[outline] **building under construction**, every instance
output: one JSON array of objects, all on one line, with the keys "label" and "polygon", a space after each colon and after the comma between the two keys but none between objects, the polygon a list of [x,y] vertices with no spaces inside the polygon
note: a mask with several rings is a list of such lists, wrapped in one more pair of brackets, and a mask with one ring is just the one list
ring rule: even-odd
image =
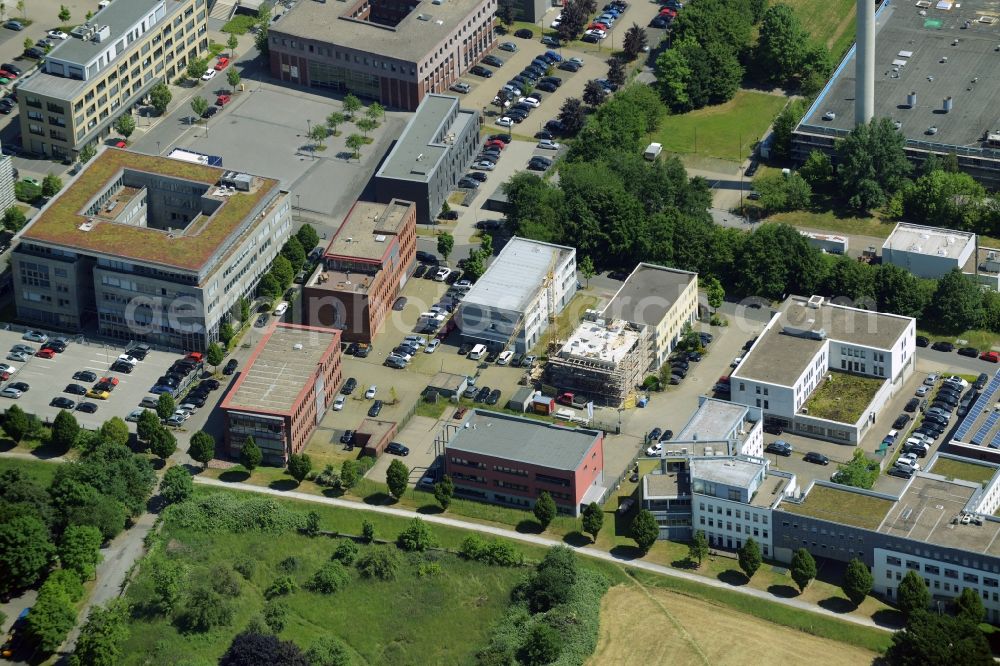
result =
[{"label": "building under construction", "polygon": [[546,369],[546,382],[561,391],[569,391],[582,394],[595,402],[615,406],[621,405],[642,379],[643,373],[650,364],[650,341],[647,327],[636,325],[621,319],[605,320],[596,311],[588,310],[584,319],[558,352],[550,356]]}]

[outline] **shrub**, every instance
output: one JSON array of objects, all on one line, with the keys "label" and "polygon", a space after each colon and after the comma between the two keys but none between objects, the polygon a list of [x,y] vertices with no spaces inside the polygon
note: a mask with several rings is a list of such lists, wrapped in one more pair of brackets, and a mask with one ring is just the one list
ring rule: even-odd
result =
[{"label": "shrub", "polygon": [[193,591],[190,595],[184,609],[178,618],[178,624],[185,631],[203,633],[216,627],[229,625],[233,618],[234,611],[230,602],[219,594],[210,589],[203,588]]},{"label": "shrub", "polygon": [[221,492],[196,497],[189,501],[167,507],[164,515],[169,524],[174,527],[210,532],[224,531],[234,533],[257,532],[275,534],[298,530],[304,527],[305,517],[297,512],[288,509],[275,499],[262,497],[243,497]]},{"label": "shrub", "polygon": [[257,561],[249,556],[239,556],[233,563],[233,569],[242,575],[244,579],[250,581],[252,578],[256,570]]},{"label": "shrub", "polygon": [[485,540],[477,534],[471,534],[464,539],[460,547],[459,552],[462,557],[492,565],[513,567],[524,565],[524,556],[507,541],[496,539]]},{"label": "shrub", "polygon": [[442,570],[440,564],[436,562],[423,562],[418,565],[417,574],[420,578],[440,575]]},{"label": "shrub", "polygon": [[209,577],[211,581],[212,589],[221,595],[228,597],[237,597],[241,594],[242,590],[241,584],[234,571],[222,565],[217,565],[212,570]]},{"label": "shrub", "polygon": [[359,548],[353,540],[346,539],[339,540],[332,556],[332,559],[338,561],[343,565],[348,566],[352,564],[357,556]]},{"label": "shrub", "polygon": [[290,573],[299,569],[301,565],[301,560],[295,556],[289,556],[282,560],[278,565],[280,570],[286,573]]},{"label": "shrub", "polygon": [[336,592],[347,586],[350,582],[350,575],[344,566],[340,561],[332,560],[324,564],[314,575],[309,584],[309,589],[320,593],[329,594]]},{"label": "shrub", "polygon": [[275,579],[265,592],[264,596],[268,599],[289,594],[297,590],[298,586],[294,579],[289,576],[281,576]]},{"label": "shrub", "polygon": [[397,539],[397,545],[402,549],[408,551],[422,552],[428,549],[436,546],[436,542],[427,524],[419,518],[414,518],[404,530],[399,535]]},{"label": "shrub", "polygon": [[332,465],[328,463],[323,471],[315,476],[314,481],[318,486],[335,488],[340,486],[341,482],[341,478]]},{"label": "shrub", "polygon": [[395,579],[400,563],[400,558],[396,551],[388,546],[374,546],[357,561],[357,567],[362,576],[366,578],[390,581]]},{"label": "shrub", "polygon": [[462,557],[472,560],[479,560],[486,547],[485,540],[478,534],[474,533],[466,536],[463,540],[460,547],[459,552]]},{"label": "shrub", "polygon": [[287,605],[280,601],[272,601],[265,602],[262,612],[262,617],[266,625],[276,634],[281,632],[285,627],[287,622],[288,610]]}]

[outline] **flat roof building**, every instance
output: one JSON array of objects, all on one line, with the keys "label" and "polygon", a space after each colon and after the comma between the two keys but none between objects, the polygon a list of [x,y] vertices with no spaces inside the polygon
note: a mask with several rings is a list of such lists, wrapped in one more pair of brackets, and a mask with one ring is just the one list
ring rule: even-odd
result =
[{"label": "flat roof building", "polygon": [[576,252],[574,248],[520,238],[515,236],[508,241],[481,278],[474,284],[461,303],[455,316],[464,341],[482,344],[500,350],[510,346],[517,352],[526,353],[538,343],[549,324],[549,319],[560,313],[576,292]]},{"label": "flat roof building", "polygon": [[252,437],[263,453],[264,464],[285,466],[289,456],[302,451],[340,386],[341,374],[340,334],[337,330],[278,323],[270,328],[259,343],[220,406],[225,418],[225,447],[231,456],[237,458],[247,437]]},{"label": "flat roof building", "polygon": [[416,112],[374,176],[375,196],[377,201],[386,202],[399,198],[416,202],[418,223],[429,224],[435,221],[444,203],[470,165],[479,148],[480,112],[460,108],[458,97],[433,94],[425,97]]},{"label": "flat roof building", "polygon": [[335,327],[341,330],[344,341],[369,343],[381,328],[402,288],[412,271],[415,256],[416,208],[410,201],[392,200],[386,204],[360,201],[356,202],[329,244],[318,267],[303,286],[303,319],[309,325]]},{"label": "flat roof building", "polygon": [[219,327],[243,296],[252,299],[258,283],[292,231],[288,197],[275,180],[166,158],[108,148],[87,164],[78,178],[48,203],[23,231],[11,258],[18,318],[38,325],[77,332],[95,324],[101,334],[121,340],[141,340],[177,349],[202,350],[218,339]]},{"label": "flat roof building", "polygon": [[953,269],[965,270],[970,261],[974,261],[974,255],[976,247],[976,235],[972,233],[899,222],[882,246],[882,261],[905,269],[917,277],[935,279],[941,277]]},{"label": "flat roof building", "polygon": [[[948,1],[926,3],[880,3],[876,16],[874,118],[891,118],[906,139],[905,150],[911,161],[921,164],[929,154],[956,154],[960,168],[993,189],[1000,185],[1000,125],[996,111],[1000,106],[1000,82],[995,75],[998,18],[995,4],[987,0]],[[856,51],[853,47],[793,132],[793,155],[801,164],[812,149],[834,154],[834,141],[847,135],[854,128],[855,70]]]},{"label": "flat roof building", "polygon": [[68,39],[58,42],[46,56],[40,68],[19,82],[18,97],[22,146],[25,151],[53,158],[73,159],[84,146],[96,143],[109,136],[118,117],[133,110],[158,82],[174,80],[190,62],[208,49],[206,0],[117,0],[99,11],[88,21],[72,30]]},{"label": "flat roof building", "polygon": [[347,3],[299,2],[269,29],[269,56],[272,75],[282,80],[308,86],[326,88],[374,99],[386,106],[413,112],[428,94],[444,92],[492,47],[494,41],[493,24],[497,0],[418,0],[407,4],[383,1],[355,0]]},{"label": "flat roof building", "polygon": [[457,427],[448,425],[442,432],[446,473],[454,480],[457,494],[463,497],[528,509],[532,507],[542,491],[549,492],[561,512],[576,516],[587,503],[603,498],[605,492],[603,472],[603,433],[596,430],[570,428],[532,419],[479,409],[471,409]]}]

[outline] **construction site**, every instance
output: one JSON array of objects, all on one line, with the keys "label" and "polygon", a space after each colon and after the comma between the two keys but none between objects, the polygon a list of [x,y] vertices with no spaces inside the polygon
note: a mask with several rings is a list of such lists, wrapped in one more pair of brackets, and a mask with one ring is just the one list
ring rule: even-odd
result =
[{"label": "construction site", "polygon": [[546,382],[561,391],[583,394],[596,403],[617,407],[622,405],[640,382],[644,372],[650,363],[650,342],[647,329],[620,319],[603,319],[598,311],[587,310],[584,319],[569,338],[556,353],[549,356],[545,372]]}]

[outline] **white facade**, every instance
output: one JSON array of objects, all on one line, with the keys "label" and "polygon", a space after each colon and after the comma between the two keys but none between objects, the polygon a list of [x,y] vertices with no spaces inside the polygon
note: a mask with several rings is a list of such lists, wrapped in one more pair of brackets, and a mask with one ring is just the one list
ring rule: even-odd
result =
[{"label": "white facade", "polygon": [[944,275],[955,268],[962,269],[974,254],[976,245],[976,235],[971,233],[900,222],[895,228],[882,246],[882,262],[902,267],[917,277],[935,279]]},{"label": "white facade", "polygon": [[764,557],[771,558],[773,550],[771,535],[771,507],[759,507],[707,495],[695,494],[692,499],[692,523],[694,531],[704,531],[710,546],[733,550],[740,549],[748,538],[753,538],[758,544]]}]

